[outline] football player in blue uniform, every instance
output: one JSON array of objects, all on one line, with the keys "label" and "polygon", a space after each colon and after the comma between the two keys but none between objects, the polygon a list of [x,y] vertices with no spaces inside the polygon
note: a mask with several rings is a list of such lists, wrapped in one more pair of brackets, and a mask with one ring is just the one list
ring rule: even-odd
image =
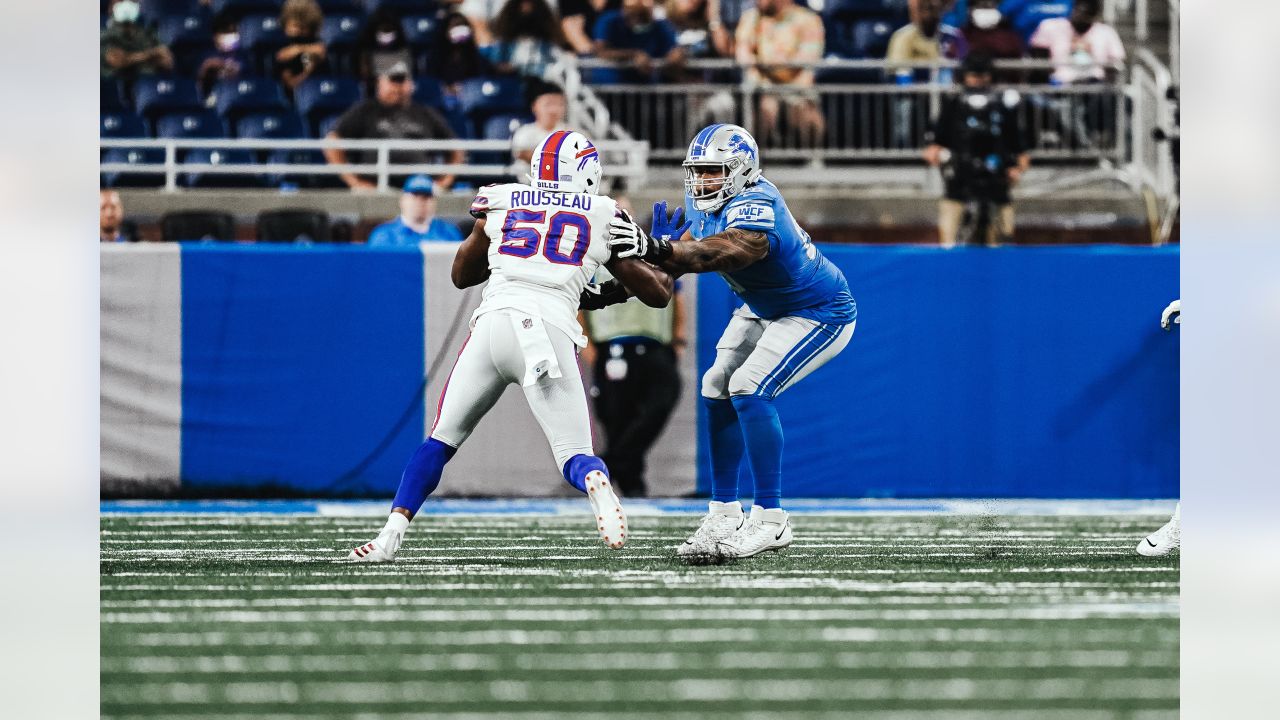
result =
[{"label": "football player in blue uniform", "polygon": [[[826,259],[793,217],[777,187],[762,176],[757,145],[749,133],[737,125],[715,124],[703,129],[693,139],[684,162],[687,221],[682,223],[680,208],[668,218],[665,201],[655,205],[653,225],[648,235],[626,216],[611,223],[611,243],[619,257],[638,256],[673,274],[718,272],[745,304],[735,311],[716,347],[716,359],[702,379],[701,394],[709,418],[713,497],[698,530],[677,550],[681,557],[743,558],[788,546],[793,541],[789,518],[781,506],[781,466],[783,434],[774,398],[843,351],[855,328],[856,307],[843,273]],[[738,472],[744,453],[755,478],[754,504],[747,516],[738,497]]]}]

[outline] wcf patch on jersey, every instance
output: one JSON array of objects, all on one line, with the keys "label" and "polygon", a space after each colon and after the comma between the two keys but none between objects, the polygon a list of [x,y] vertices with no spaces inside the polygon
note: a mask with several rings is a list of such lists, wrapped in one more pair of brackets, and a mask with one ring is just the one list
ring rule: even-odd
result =
[{"label": "wcf patch on jersey", "polygon": [[773,208],[769,204],[752,203],[729,207],[726,220],[726,226],[730,227],[736,224],[745,224],[771,226],[775,223],[775,216]]}]

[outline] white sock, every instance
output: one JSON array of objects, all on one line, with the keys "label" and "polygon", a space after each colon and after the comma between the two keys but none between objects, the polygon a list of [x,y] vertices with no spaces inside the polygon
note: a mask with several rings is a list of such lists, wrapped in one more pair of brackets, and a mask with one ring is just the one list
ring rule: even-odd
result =
[{"label": "white sock", "polygon": [[410,522],[409,518],[402,514],[397,512],[391,512],[382,532],[392,531],[403,536]]}]

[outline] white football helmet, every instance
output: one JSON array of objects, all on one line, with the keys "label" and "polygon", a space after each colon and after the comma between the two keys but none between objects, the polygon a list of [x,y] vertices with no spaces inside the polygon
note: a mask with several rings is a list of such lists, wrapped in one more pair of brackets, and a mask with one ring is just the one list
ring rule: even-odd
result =
[{"label": "white football helmet", "polygon": [[[761,171],[757,144],[750,134],[740,126],[728,124],[713,124],[700,131],[690,144],[683,165],[685,172],[685,190],[698,210],[708,212],[718,209],[747,186],[760,178]],[[698,178],[695,172],[695,168],[720,168],[723,174],[723,179],[705,180]]]},{"label": "white football helmet", "polygon": [[592,142],[580,132],[568,130],[559,130],[553,132],[536,147],[531,160],[529,181],[536,188],[556,192],[598,194],[600,188],[603,171],[598,152]]}]

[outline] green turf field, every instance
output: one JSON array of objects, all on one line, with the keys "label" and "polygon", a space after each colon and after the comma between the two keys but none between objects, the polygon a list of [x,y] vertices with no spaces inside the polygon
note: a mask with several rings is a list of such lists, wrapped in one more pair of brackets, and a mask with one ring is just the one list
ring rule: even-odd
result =
[{"label": "green turf field", "polygon": [[600,546],[588,518],[548,516],[425,516],[412,529],[396,565],[365,566],[335,561],[382,524],[371,518],[107,515],[101,520],[101,705],[104,718],[405,718],[409,717],[668,718],[1050,719],[1175,718],[1178,705],[1178,558],[1144,559],[1131,552],[1135,542],[1164,521],[1153,517],[793,516],[796,544],[782,553],[715,567],[682,567],[671,552],[695,521],[692,517],[634,517],[628,547],[615,553]]}]

